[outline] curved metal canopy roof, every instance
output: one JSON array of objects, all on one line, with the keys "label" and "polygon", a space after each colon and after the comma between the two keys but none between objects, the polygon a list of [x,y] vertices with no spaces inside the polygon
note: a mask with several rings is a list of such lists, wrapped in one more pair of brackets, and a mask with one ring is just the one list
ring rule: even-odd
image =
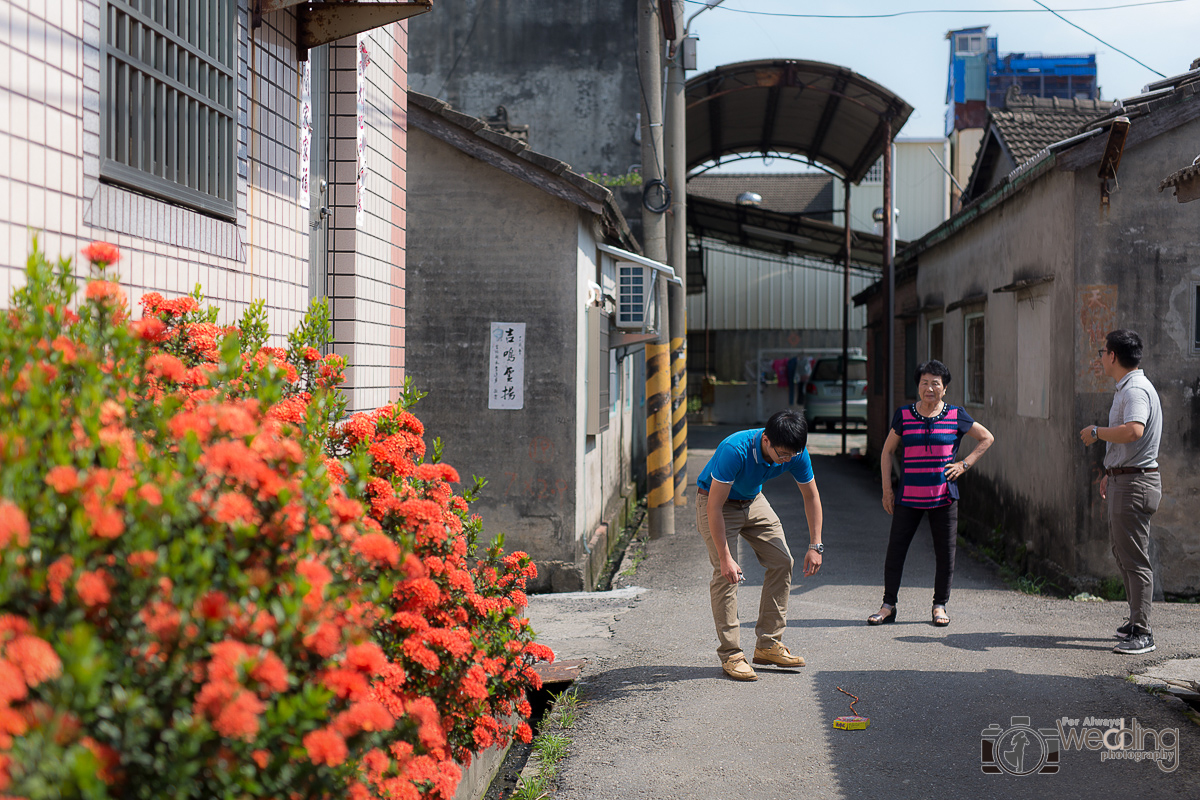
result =
[{"label": "curved metal canopy roof", "polygon": [[687,170],[726,155],[745,153],[792,153],[827,166],[857,184],[883,153],[889,120],[893,139],[914,110],[907,102],[884,87],[844,67],[820,62],[797,60],[763,60],[726,65],[694,77],[686,83]]}]

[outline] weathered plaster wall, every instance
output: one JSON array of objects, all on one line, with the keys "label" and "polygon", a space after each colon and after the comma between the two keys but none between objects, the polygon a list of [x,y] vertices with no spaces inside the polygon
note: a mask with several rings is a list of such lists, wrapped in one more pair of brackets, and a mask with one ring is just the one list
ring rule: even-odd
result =
[{"label": "weathered plaster wall", "polygon": [[[515,179],[414,128],[409,134],[408,175],[409,220],[407,292],[407,370],[418,388],[431,394],[416,408],[427,429],[427,443],[440,436],[445,443],[445,458],[465,477],[475,474],[490,480],[475,509],[483,518],[487,535],[505,533],[507,550],[526,550],[539,559],[574,561],[576,553],[576,478],[580,455],[577,445],[577,227],[577,208]],[[489,411],[487,396],[490,322],[526,322],[524,409]]]},{"label": "weathered plaster wall", "polygon": [[493,115],[497,105],[506,106],[512,124],[530,124],[529,143],[532,148],[565,160],[578,172],[623,173],[640,161],[640,146],[633,141],[641,101],[636,68],[637,0],[582,0],[570,3],[493,3],[486,0],[439,0],[434,11],[422,20],[422,33],[411,41],[409,78],[413,89],[445,100],[461,112],[477,116]]},{"label": "weathered plaster wall", "polygon": [[[1200,537],[1196,533],[1196,520],[1200,513],[1200,354],[1195,347],[1197,286],[1200,282],[1200,203],[1180,204],[1157,188],[1163,177],[1194,159],[1200,120],[1194,120],[1125,150],[1120,163],[1119,188],[1112,193],[1108,211],[1102,210],[1095,163],[1079,169],[1075,192],[1077,291],[1072,300],[1072,369],[1078,379],[1074,431],[1091,422],[1106,423],[1112,395],[1112,381],[1096,373],[1096,353],[1109,329],[1126,328],[1138,331],[1146,347],[1142,367],[1161,395],[1164,423],[1159,458],[1165,494],[1152,523],[1152,553],[1158,585],[1168,594],[1200,594]],[[1074,483],[1080,499],[1077,511],[1082,568],[1094,574],[1116,574],[1108,544],[1106,504],[1098,495],[1102,449],[1092,448]]]},{"label": "weathered plaster wall", "polygon": [[[985,321],[985,382],[982,402],[965,404],[967,411],[996,436],[995,446],[962,481],[960,516],[975,537],[1000,533],[1010,558],[1020,562],[1027,555],[1026,568],[1053,573],[1061,570],[1071,574],[1084,564],[1091,547],[1090,532],[1076,532],[1075,508],[1080,493],[1073,476],[1087,469],[1075,432],[1073,349],[1063,345],[1071,340],[1074,292],[1071,279],[1074,255],[1071,237],[1075,209],[1071,200],[1074,175],[1051,171],[964,230],[920,255],[917,289],[919,304],[948,306],[971,296],[986,296],[986,302],[948,311],[925,312],[921,321],[941,317],[944,321],[944,361],[954,374],[946,400],[964,406],[965,371],[964,322],[966,315],[982,310]],[[1049,303],[1049,337],[1043,342],[1018,343],[1018,303]],[[1047,416],[1022,415],[1019,402],[1021,380],[1037,380],[1021,365],[1044,361]],[[1015,281],[1053,274],[1056,278],[1033,293],[992,292]],[[926,324],[920,324],[921,354],[928,351]],[[967,438],[959,454],[968,454],[974,443]]]}]

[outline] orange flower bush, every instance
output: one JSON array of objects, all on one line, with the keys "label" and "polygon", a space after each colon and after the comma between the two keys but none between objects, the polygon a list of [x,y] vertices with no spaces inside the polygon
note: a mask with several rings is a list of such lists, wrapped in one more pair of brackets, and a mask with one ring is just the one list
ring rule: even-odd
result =
[{"label": "orange flower bush", "polygon": [[79,302],[69,262],[50,265],[37,251],[0,327],[0,797],[452,798],[459,778],[458,761],[514,735],[528,739],[526,689],[539,684],[531,662],[551,657],[519,615],[532,565],[523,553],[503,554],[498,543],[477,554],[480,522],[467,511],[472,492],[455,496],[456,471],[440,462],[440,444],[427,459],[420,422],[406,409],[420,396],[407,387],[399,404],[345,419],[342,358],[321,353],[330,340],[326,309],[318,303],[282,348],[270,348],[263,304],[254,304],[236,327],[220,327],[198,297],[142,297],[143,317],[132,322],[120,287],[106,273],[120,255],[113,246],[96,242],[84,251],[97,270]]}]

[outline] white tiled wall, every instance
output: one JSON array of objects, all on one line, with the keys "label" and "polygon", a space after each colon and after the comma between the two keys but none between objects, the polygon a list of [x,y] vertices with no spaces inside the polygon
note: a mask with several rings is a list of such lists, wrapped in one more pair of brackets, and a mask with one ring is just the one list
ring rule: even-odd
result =
[{"label": "white tiled wall", "polygon": [[331,49],[332,135],[335,141],[331,149],[333,197],[331,284],[336,351],[346,355],[353,365],[351,409],[370,409],[394,400],[404,375],[404,342],[405,210],[407,46],[406,22],[371,31],[366,42],[369,59],[366,75],[365,146],[368,172],[364,179],[363,219],[356,223],[356,70],[358,54],[355,42],[348,38]]},{"label": "white tiled wall", "polygon": [[[226,221],[100,181],[101,0],[0,0],[0,304],[21,282],[33,232],[48,255],[76,255],[87,242],[98,239],[116,243],[125,254],[117,269],[133,304],[148,290],[171,296],[189,292],[198,282],[208,299],[221,308],[220,323],[233,323],[254,299],[265,298],[276,345],[297,323],[308,305],[308,212],[298,203],[298,78],[295,11],[268,13],[250,36],[247,0],[239,0],[237,19],[237,221]],[[392,400],[403,378],[404,193],[407,42],[406,23],[397,23],[370,34],[367,200],[362,231],[354,222],[354,61],[350,61],[348,110],[334,97],[332,136],[349,135],[349,152],[340,152],[338,138],[331,159],[348,158],[350,215],[338,214],[330,246],[335,251],[330,286],[340,350],[351,357],[351,407],[371,408]]]}]

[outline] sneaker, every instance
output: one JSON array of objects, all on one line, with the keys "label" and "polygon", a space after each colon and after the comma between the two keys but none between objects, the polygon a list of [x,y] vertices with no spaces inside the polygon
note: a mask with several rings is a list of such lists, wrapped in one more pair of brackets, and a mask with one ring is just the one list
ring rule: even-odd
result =
[{"label": "sneaker", "polygon": [[778,642],[774,642],[771,647],[766,649],[756,648],[754,652],[753,663],[763,665],[772,665],[784,667],[801,667],[806,664],[802,657],[791,654],[789,649]]},{"label": "sneaker", "polygon": [[1117,628],[1116,631],[1117,638],[1124,639],[1130,636],[1133,632],[1132,623],[1127,620],[1126,623]]},{"label": "sneaker", "polygon": [[1127,654],[1131,655],[1147,653],[1156,649],[1152,634],[1148,633],[1141,634],[1134,633],[1114,647],[1113,652],[1121,654]]},{"label": "sneaker", "polygon": [[737,654],[724,662],[722,666],[725,673],[734,680],[750,682],[749,681],[758,681],[758,676],[746,661],[744,655]]}]

